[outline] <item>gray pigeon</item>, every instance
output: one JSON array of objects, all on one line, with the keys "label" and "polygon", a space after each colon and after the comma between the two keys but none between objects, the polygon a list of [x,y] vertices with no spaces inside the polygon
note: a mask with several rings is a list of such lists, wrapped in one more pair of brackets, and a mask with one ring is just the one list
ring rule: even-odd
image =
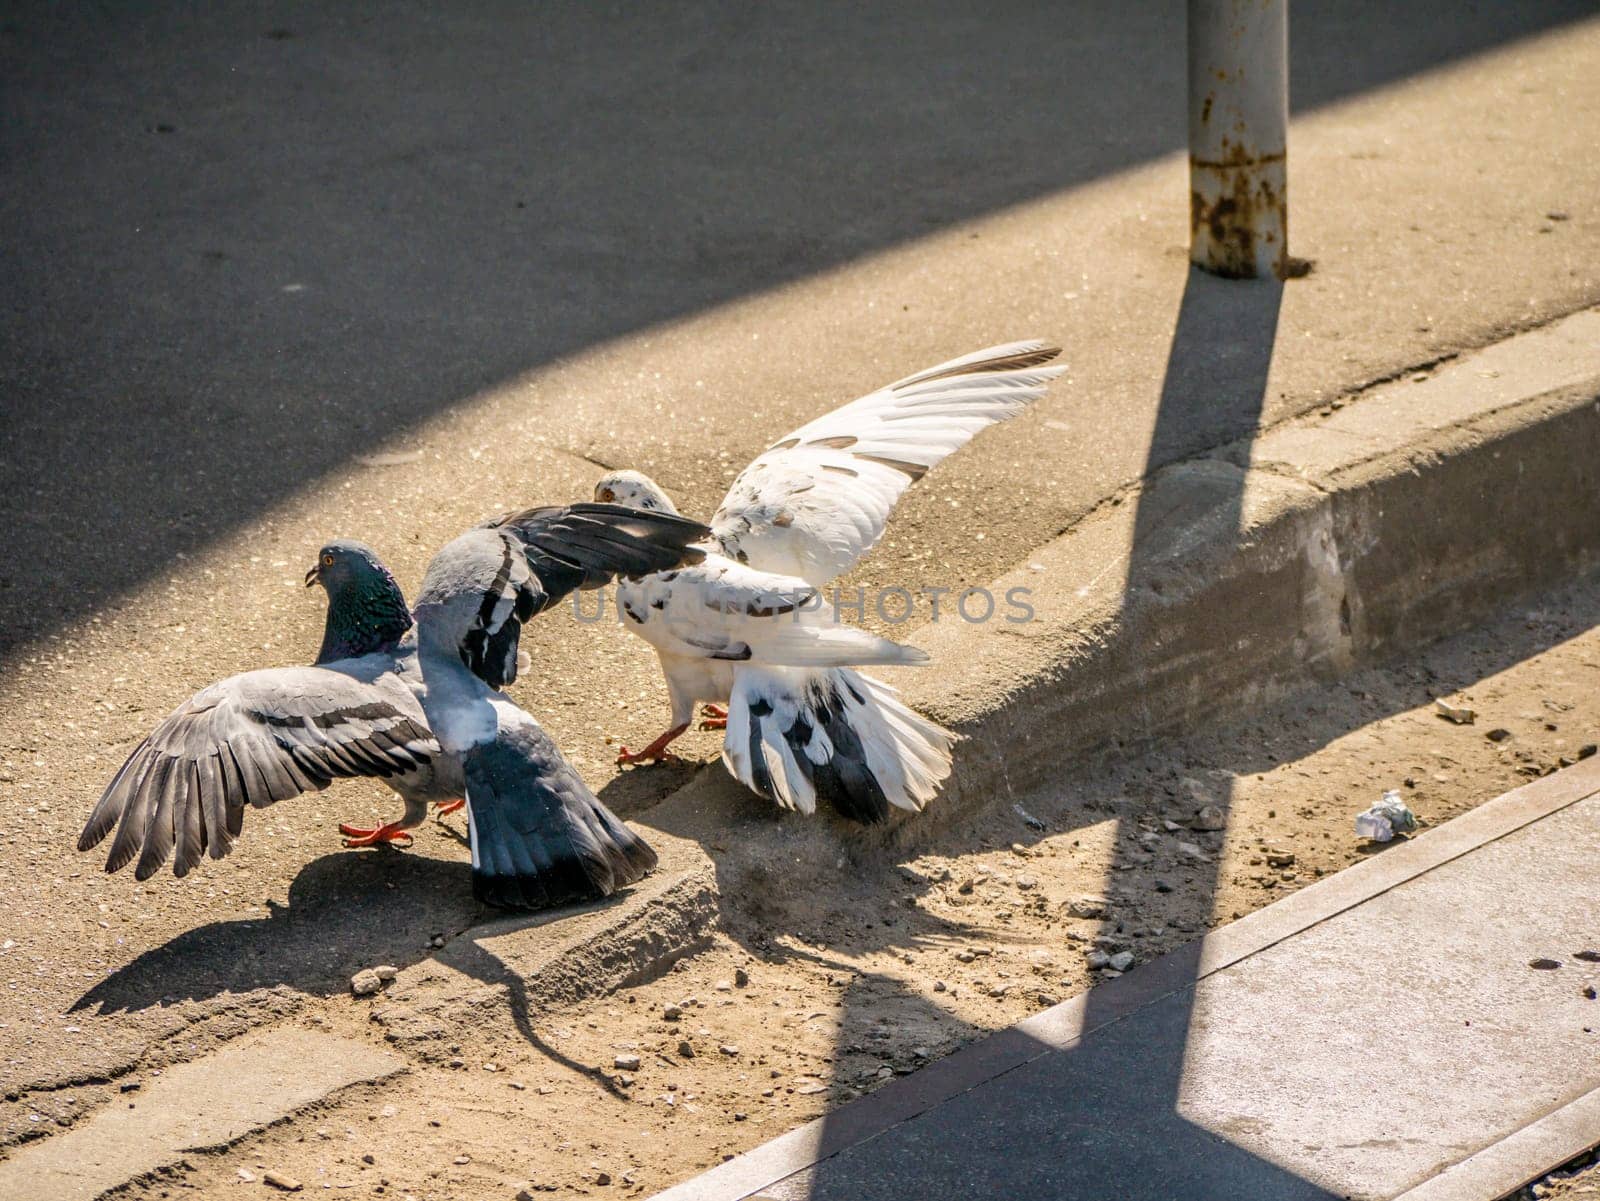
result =
[{"label": "gray pigeon", "polygon": [[245,806],[260,808],[353,775],[383,778],[407,803],[404,819],[375,831],[384,841],[424,819],[428,803],[466,796],[476,896],[487,904],[526,909],[607,895],[647,873],[655,854],[595,798],[532,718],[497,690],[516,679],[521,624],[577,588],[597,588],[617,574],[641,575],[700,558],[689,546],[708,532],[700,523],[603,504],[533,509],[495,519],[449,543],[429,566],[413,625],[398,586],[371,550],[351,542],[329,543],[306,580],[327,587],[330,607],[317,665],[247,672],[211,685],[180,706],[132,753],[101,796],[78,842],[87,851],[117,829],[105,869],[115,872],[137,856],[136,879],[147,879],[175,852],[173,874],[182,877],[207,853],[220,859],[240,834]]}]

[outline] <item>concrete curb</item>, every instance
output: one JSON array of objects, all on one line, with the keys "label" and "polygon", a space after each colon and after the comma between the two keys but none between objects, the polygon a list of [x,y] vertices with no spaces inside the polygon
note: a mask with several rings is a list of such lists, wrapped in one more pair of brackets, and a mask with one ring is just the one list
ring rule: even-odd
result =
[{"label": "concrete curb", "polygon": [[[1175,465],[1096,511],[990,588],[1029,587],[1037,616],[1029,625],[940,623],[916,637],[940,666],[938,673],[901,673],[907,701],[967,735],[951,787],[916,823],[952,821],[995,795],[997,780],[1018,791],[1045,783],[1065,759],[1096,749],[1132,745],[1225,711],[1256,708],[1289,692],[1464,628],[1513,599],[1569,576],[1600,556],[1600,345],[1600,312],[1590,310],[1463,357],[1415,382],[1412,376],[1373,388],[1326,417],[1298,420],[1204,458]],[[896,838],[917,837],[913,823],[903,823]]]},{"label": "concrete curb", "polygon": [[659,869],[638,886],[601,903],[529,917],[505,917],[472,927],[446,944],[437,954],[401,971],[391,988],[376,998],[371,1015],[388,1041],[428,1061],[447,1057],[447,1045],[481,1023],[487,1013],[504,1009],[520,1026],[531,1027],[532,1015],[550,1007],[604,994],[659,971],[705,944],[717,915],[717,898],[711,862],[700,848],[677,838],[652,838],[661,861]]},{"label": "concrete curb", "polygon": [[[435,1060],[497,1009],[530,1034],[533,1014],[645,979],[707,942],[721,918],[723,894],[758,903],[765,889],[807,886],[794,866],[897,852],[996,799],[1042,785],[1072,756],[1135,744],[1227,711],[1237,712],[1464,627],[1521,594],[1555,582],[1600,557],[1600,506],[1563,502],[1600,493],[1600,311],[1585,311],[1462,358],[1414,383],[1411,376],[1355,396],[1328,417],[1297,420],[1204,458],[1178,463],[1105,503],[990,589],[1030,588],[1036,617],[1027,625],[941,623],[913,636],[940,664],[938,672],[899,672],[907,702],[965,734],[952,783],[925,813],[876,831],[840,833],[829,821],[777,817],[712,766],[640,818],[662,858],[661,869],[636,889],[593,906],[475,926],[399,976],[373,1003],[372,1017],[390,1044],[425,1061]],[[1125,984],[1143,991],[1159,974],[1144,968]],[[982,1045],[1003,1058],[1004,1035]]]}]

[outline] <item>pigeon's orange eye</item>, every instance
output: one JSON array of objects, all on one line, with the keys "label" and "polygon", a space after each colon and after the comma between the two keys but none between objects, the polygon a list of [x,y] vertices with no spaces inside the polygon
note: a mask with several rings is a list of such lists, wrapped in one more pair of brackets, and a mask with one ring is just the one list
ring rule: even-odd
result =
[{"label": "pigeon's orange eye", "polygon": [[615,494],[611,489],[607,488],[601,490],[597,499],[603,503],[613,502],[615,499]]},{"label": "pigeon's orange eye", "polygon": [[332,566],[334,562],[334,557],[330,554],[324,554],[321,561],[324,566]]}]

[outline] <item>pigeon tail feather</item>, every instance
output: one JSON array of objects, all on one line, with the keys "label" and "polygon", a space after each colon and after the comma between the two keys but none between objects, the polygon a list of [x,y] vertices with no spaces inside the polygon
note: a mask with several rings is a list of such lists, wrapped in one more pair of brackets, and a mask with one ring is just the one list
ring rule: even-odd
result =
[{"label": "pigeon tail feather", "polygon": [[657,864],[656,853],[607,808],[564,763],[554,770],[540,770],[520,748],[503,740],[477,746],[463,757],[467,783],[468,814],[472,851],[474,896],[482,903],[511,910],[531,910],[606,897],[646,876]]},{"label": "pigeon tail feather", "polygon": [[846,818],[869,825],[886,819],[891,807],[920,812],[950,773],[955,735],[913,712],[899,700],[893,688],[864,674],[841,668],[819,671],[749,667],[737,671],[729,703],[723,758],[730,772],[750,789],[784,807],[811,814],[819,797]]}]

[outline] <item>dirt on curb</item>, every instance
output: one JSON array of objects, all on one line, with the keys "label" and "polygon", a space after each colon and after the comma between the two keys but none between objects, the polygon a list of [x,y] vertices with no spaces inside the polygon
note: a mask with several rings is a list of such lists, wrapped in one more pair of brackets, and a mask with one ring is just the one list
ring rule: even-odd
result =
[{"label": "dirt on curb", "polygon": [[[251,1196],[269,1170],[318,1188],[423,1199],[529,1195],[646,1195],[808,1120],[886,1081],[1086,988],[1109,972],[1088,967],[1095,951],[1146,960],[1380,850],[1355,838],[1353,814],[1397,788],[1427,827],[1590,753],[1600,727],[1600,580],[1586,579],[1394,667],[1368,670],[1235,724],[1119,759],[1079,766],[1050,792],[1024,797],[870,872],[847,860],[761,892],[723,893],[722,928],[711,947],[659,976],[585,1005],[527,1016],[524,1030],[489,1016],[440,1063],[422,1064],[384,1089],[356,1091],[215,1156],[194,1156],[192,1170],[132,1188],[130,1197]],[[300,1020],[358,1037],[379,1038],[372,1016],[385,1002],[332,996],[307,1008]],[[1473,724],[1456,724],[1438,714],[1436,699],[1475,711]],[[1196,812],[1210,804],[1226,813],[1226,830],[1210,831]]]}]

